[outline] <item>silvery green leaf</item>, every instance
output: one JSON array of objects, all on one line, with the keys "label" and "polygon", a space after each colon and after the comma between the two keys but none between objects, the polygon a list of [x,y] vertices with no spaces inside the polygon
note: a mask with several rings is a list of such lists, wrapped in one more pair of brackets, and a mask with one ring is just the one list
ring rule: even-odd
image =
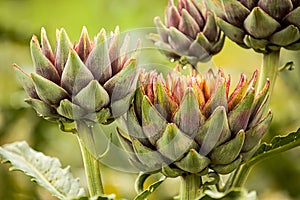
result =
[{"label": "silvery green leaf", "polygon": [[17,142],[0,147],[0,154],[3,158],[3,162],[9,162],[13,165],[9,170],[19,170],[32,177],[32,180],[36,182],[50,192],[54,196],[60,199],[67,200],[75,199],[85,195],[84,189],[80,187],[78,178],[75,179],[70,172],[70,166],[63,169],[61,168],[61,164],[57,158],[49,157],[40,152],[31,149],[27,143],[23,141],[24,142]]}]

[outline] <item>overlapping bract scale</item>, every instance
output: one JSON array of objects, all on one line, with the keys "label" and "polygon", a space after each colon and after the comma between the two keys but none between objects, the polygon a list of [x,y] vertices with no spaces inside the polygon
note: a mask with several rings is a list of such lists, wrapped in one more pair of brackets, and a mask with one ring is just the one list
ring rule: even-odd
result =
[{"label": "overlapping bract scale", "polygon": [[221,69],[216,74],[210,69],[207,74],[193,74],[189,76],[182,76],[176,71],[168,74],[166,78],[154,71],[141,74],[139,79],[138,86],[133,102],[123,121],[126,126],[121,126],[118,130],[121,142],[128,153],[131,163],[141,171],[152,172],[160,171],[167,176],[174,177],[187,173],[203,175],[210,169],[222,174],[226,174],[231,172],[252,156],[267,130],[272,118],[271,111],[264,116],[263,115],[268,97],[269,82],[267,82],[263,90],[256,95],[254,90],[258,72],[254,72],[252,78],[248,81],[245,75],[241,75],[241,80],[230,95],[230,76],[226,77]]},{"label": "overlapping bract scale", "polygon": [[170,0],[165,12],[165,25],[159,17],[156,17],[154,21],[157,29],[157,34],[151,34],[150,38],[161,52],[162,52],[167,56],[174,59],[178,59],[183,62],[187,62],[195,66],[196,66],[198,62],[206,62],[214,55],[221,51],[224,43],[224,37],[221,33],[219,28],[216,24],[214,14],[207,10],[194,0],[179,0],[177,5],[175,5],[173,0]]},{"label": "overlapping bract scale", "polygon": [[291,0],[282,0],[280,1],[274,0],[209,0],[207,2],[209,8],[218,15],[218,24],[226,36],[241,46],[247,48],[252,48],[258,52],[267,53],[271,51],[276,51],[283,47],[292,50],[300,50],[300,22],[299,24],[300,11],[299,2]]},{"label": "overlapping bract scale", "polygon": [[14,65],[20,81],[22,85],[30,97],[25,101],[30,105],[43,117],[50,120],[61,121],[87,120],[104,123],[114,117],[118,117],[127,111],[130,100],[134,94],[136,84],[138,76],[136,62],[131,53],[122,50],[122,46],[126,44],[128,37],[122,38],[118,28],[108,36],[103,28],[94,39],[90,40],[86,28],[84,27],[78,42],[74,44],[71,43],[67,34],[64,29],[57,30],[55,51],[53,51],[50,44],[44,29],[41,32],[41,43],[36,36],[33,36],[30,45],[31,53],[35,72],[28,74],[18,66]]}]

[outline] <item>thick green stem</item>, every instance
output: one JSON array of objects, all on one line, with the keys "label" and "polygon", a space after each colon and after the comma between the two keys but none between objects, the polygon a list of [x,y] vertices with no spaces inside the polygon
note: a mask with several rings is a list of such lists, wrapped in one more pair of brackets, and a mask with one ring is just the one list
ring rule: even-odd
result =
[{"label": "thick green stem", "polygon": [[181,179],[181,195],[180,200],[195,200],[200,194],[199,195],[201,184],[202,184],[201,179],[202,178],[198,176],[193,174],[188,174],[190,175],[182,176]]},{"label": "thick green stem", "polygon": [[92,128],[86,124],[87,123],[81,121],[77,121],[76,124],[78,132],[78,141],[80,145],[83,161],[89,190],[90,196],[100,196],[104,194],[103,186],[101,178],[100,165],[99,160],[95,157],[96,153],[96,150],[93,138],[93,135]]},{"label": "thick green stem", "polygon": [[244,186],[242,185],[244,185],[249,174],[252,166],[250,165],[252,164],[246,163],[244,165],[237,169],[235,178],[236,178],[231,186],[231,187],[236,188],[240,188]]},{"label": "thick green stem", "polygon": [[271,98],[272,93],[275,83],[278,71],[279,66],[280,50],[278,51],[274,51],[263,55],[263,64],[260,71],[259,79],[257,87],[257,92],[261,91],[264,87],[266,83],[267,79],[269,79],[270,83],[269,93]]}]

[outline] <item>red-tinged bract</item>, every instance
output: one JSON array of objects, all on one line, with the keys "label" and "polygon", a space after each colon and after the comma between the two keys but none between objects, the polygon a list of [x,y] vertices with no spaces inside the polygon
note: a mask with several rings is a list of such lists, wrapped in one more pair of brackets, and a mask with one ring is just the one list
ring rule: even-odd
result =
[{"label": "red-tinged bract", "polygon": [[190,76],[182,76],[177,72],[169,73],[166,78],[154,71],[141,74],[139,80],[133,103],[123,120],[123,126],[118,129],[120,141],[128,153],[131,163],[141,171],[150,172],[161,172],[167,176],[172,177],[181,176],[186,173],[202,175],[207,174],[209,169],[221,174],[226,174],[231,172],[253,155],[267,130],[272,118],[270,110],[264,117],[263,115],[268,97],[269,83],[268,81],[263,90],[256,95],[254,90],[258,71],[254,73],[252,77],[248,82],[245,75],[241,75],[240,81],[234,90],[230,94],[230,77],[226,77],[221,69],[216,74],[211,70],[203,75],[194,73]]},{"label": "red-tinged bract", "polygon": [[275,0],[208,0],[206,2],[209,8],[218,15],[218,24],[227,37],[241,46],[247,48],[252,48],[258,52],[267,53],[273,51],[277,51],[282,47],[291,50],[300,50],[300,24],[299,20],[300,14],[300,2],[295,0],[283,0],[279,1]]},{"label": "red-tinged bract", "polygon": [[154,19],[158,34],[151,34],[150,38],[158,48],[162,52],[169,57],[178,60],[189,63],[196,67],[198,62],[207,62],[211,57],[221,51],[224,43],[224,37],[221,32],[215,21],[214,13],[209,11],[199,3],[193,0],[178,0],[178,5],[176,6],[173,0],[170,0],[165,12],[165,25],[158,16]]},{"label": "red-tinged bract", "polygon": [[[56,121],[69,122],[76,120],[84,120],[105,123],[114,117],[117,117],[126,112],[133,96],[138,76],[135,59],[125,51],[122,51],[122,46],[127,45],[127,41],[123,40],[120,35],[118,28],[107,37],[104,29],[91,41],[88,35],[86,28],[84,27],[78,43],[72,44],[69,39],[64,29],[57,30],[55,51],[53,52],[44,29],[41,32],[41,41],[35,36],[33,36],[30,44],[31,53],[34,66],[35,72],[28,74],[18,66],[14,65],[21,84],[27,92],[30,97],[25,101],[35,109],[39,115],[47,119]],[[126,36],[125,39],[130,39]]]}]

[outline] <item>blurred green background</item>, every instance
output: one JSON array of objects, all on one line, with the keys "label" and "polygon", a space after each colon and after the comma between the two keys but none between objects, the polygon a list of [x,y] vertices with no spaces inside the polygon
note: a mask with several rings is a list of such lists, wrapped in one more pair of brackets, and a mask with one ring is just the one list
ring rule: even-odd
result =
[{"label": "blurred green background", "polygon": [[[23,67],[33,70],[29,49],[30,38],[34,34],[39,36],[41,27],[45,27],[49,38],[54,47],[55,41],[55,30],[64,26],[72,42],[78,40],[82,26],[86,26],[91,38],[103,27],[108,31],[113,31],[116,25],[120,26],[121,31],[126,31],[134,29],[153,26],[153,17],[158,16],[163,17],[164,8],[167,4],[167,0],[87,0],[83,1],[69,0],[54,0],[50,1],[40,0],[0,0],[0,145],[16,141],[25,140],[35,149],[51,156],[58,157],[64,166],[70,165],[74,176],[81,178],[82,186],[86,186],[79,148],[75,136],[61,132],[56,124],[49,122],[37,117],[36,113],[23,102],[26,95],[16,78],[12,68],[12,63],[17,63]],[[300,199],[300,147],[290,151],[274,157],[256,166],[252,171],[246,186],[250,190],[256,190],[262,199],[279,200]],[[296,130],[300,125],[300,112],[299,108],[300,100],[300,52],[292,52],[283,50],[281,64],[291,60],[295,61],[295,70],[291,72],[287,71],[280,73],[276,85],[271,107],[274,113],[274,118],[269,133],[264,139],[268,140],[274,135],[283,135]],[[262,56],[251,50],[245,50],[227,40],[223,51],[212,60],[208,65],[213,65],[224,68],[226,73],[230,73],[235,84],[242,72],[249,76],[260,66]],[[35,199],[56,199],[45,191],[20,172],[8,172],[9,164],[0,164],[0,200]],[[104,172],[103,176],[106,193],[115,193],[120,198],[132,199],[135,194],[133,184],[137,174],[131,173],[123,173],[104,166]],[[170,199],[177,194],[179,188],[177,179],[168,179],[150,199]],[[114,132],[112,128],[108,132]],[[167,63],[166,59],[161,61]],[[117,160],[121,158],[110,158]]]}]

